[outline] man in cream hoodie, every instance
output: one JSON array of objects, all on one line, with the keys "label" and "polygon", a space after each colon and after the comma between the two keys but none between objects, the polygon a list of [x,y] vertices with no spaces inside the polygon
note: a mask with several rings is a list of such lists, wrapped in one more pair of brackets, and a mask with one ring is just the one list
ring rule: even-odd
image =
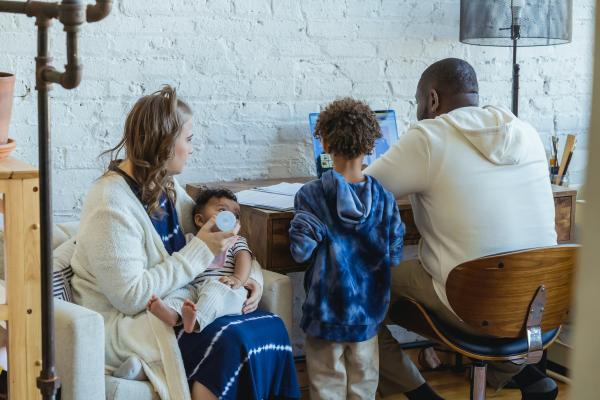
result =
[{"label": "man in cream hoodie", "polygon": [[[409,195],[416,225],[422,237],[419,247],[419,260],[405,262],[392,271],[392,296],[408,296],[414,298],[439,317],[465,331],[470,331],[453,313],[446,297],[445,282],[452,269],[463,262],[492,254],[535,247],[556,245],[553,197],[550,184],[544,147],[538,134],[532,126],[516,117],[508,110],[497,107],[479,107],[477,78],[474,69],[464,60],[450,58],[436,62],[424,71],[417,87],[417,122],[408,129],[387,153],[370,166],[365,173],[374,177],[397,196]],[[413,364],[391,337],[386,328],[380,332],[380,389],[384,395],[402,390],[409,399],[441,399],[428,385]],[[532,365],[524,368],[508,363],[490,365],[487,381],[499,388],[512,378],[517,382],[525,400],[555,399],[557,391],[556,384]]]}]

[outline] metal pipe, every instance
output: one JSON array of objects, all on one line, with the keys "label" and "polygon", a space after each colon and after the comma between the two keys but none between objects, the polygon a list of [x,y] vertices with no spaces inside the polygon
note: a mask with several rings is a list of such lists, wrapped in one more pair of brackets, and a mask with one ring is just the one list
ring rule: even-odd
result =
[{"label": "metal pipe", "polygon": [[[96,0],[96,4],[85,7],[82,0],[62,0],[61,4],[38,1],[17,2],[0,0],[0,11],[27,15],[36,18],[36,25],[38,29],[36,67],[36,89],[38,93],[38,130],[39,152],[40,194],[41,289],[42,293],[42,370],[37,380],[37,385],[45,400],[53,400],[61,383],[54,368],[54,314],[52,286],[52,208],[51,143],[49,117],[48,94],[51,83],[58,83],[66,89],[76,88],[81,81],[81,66],[78,59],[78,46],[77,35],[80,25],[87,21],[91,22],[100,20],[107,16],[111,9],[112,0]],[[52,60],[48,53],[48,29],[53,18],[58,18],[63,25],[67,38],[67,63],[62,74],[50,65]]]},{"label": "metal pipe", "polygon": [[27,16],[39,18],[38,17],[50,19],[58,18],[59,10],[59,4],[55,2],[51,3],[47,3],[39,1],[33,1],[29,0],[26,5]]},{"label": "metal pipe", "polygon": [[485,363],[480,361],[474,361],[472,368],[471,377],[470,400],[485,400],[486,396],[485,390],[486,388],[486,369],[487,367]]},{"label": "metal pipe", "polygon": [[[520,66],[517,62],[517,54],[518,40],[520,37],[520,32],[521,28],[520,23],[520,19],[521,1],[513,0],[513,18],[511,28],[511,38],[513,42],[513,62],[512,85],[512,111],[515,116],[518,116],[519,81]],[[518,7],[518,11],[514,9]],[[516,4],[520,4],[519,5],[515,7]]]},{"label": "metal pipe", "polygon": [[519,75],[519,70],[520,68],[516,61],[517,57],[517,43],[516,45],[517,40],[515,39],[513,42],[513,58],[512,81],[512,106],[511,108],[514,115],[518,117],[518,103],[519,81],[518,83]]},{"label": "metal pipe", "polygon": [[[43,356],[41,373],[37,380],[37,385],[45,400],[53,400],[60,385],[60,381],[56,375],[54,364],[53,294],[51,289],[52,279],[52,221],[51,172],[51,147],[49,121],[48,96],[49,85],[43,78],[43,73],[38,73],[36,79],[36,89],[38,93],[38,129],[40,188],[41,264],[42,314],[42,348]],[[48,29],[50,25],[50,20],[46,18],[37,18],[36,23],[38,30],[36,69],[40,71],[44,70],[51,60],[48,56]]]},{"label": "metal pipe", "polygon": [[88,5],[86,12],[86,18],[87,22],[96,22],[106,17],[110,13],[112,5],[112,0],[96,0],[96,3],[93,5]]},{"label": "metal pipe", "polygon": [[59,4],[54,2],[50,3],[49,2],[33,1],[30,0],[25,2],[11,1],[4,1],[0,1],[0,12],[4,12],[20,14],[25,14],[30,17],[41,17],[49,19],[56,18],[58,17],[59,9]]},{"label": "metal pipe", "polygon": [[81,0],[63,0],[60,6],[58,20],[63,24],[67,39],[67,63],[65,66],[65,71],[61,73],[51,66],[46,66],[42,71],[42,77],[46,82],[59,83],[63,88],[70,89],[77,87],[81,80],[81,75],[82,69],[78,59],[77,46],[77,35],[80,25],[85,22],[85,7]]},{"label": "metal pipe", "polygon": [[52,277],[52,213],[51,144],[48,103],[48,91],[50,83],[55,82],[68,89],[76,87],[81,79],[81,68],[78,62],[77,49],[77,34],[79,27],[84,21],[83,6],[80,0],[63,0],[58,12],[58,17],[67,33],[67,63],[64,74],[50,66],[51,60],[48,56],[48,42],[47,31],[51,21],[45,17],[38,17],[36,23],[38,27],[38,59],[36,59],[36,87],[38,91],[39,149],[40,187],[41,243],[42,291],[43,306],[42,319],[42,338],[43,364],[41,373],[38,379],[38,386],[44,398],[50,400],[54,399],[61,384],[54,367],[54,325],[53,294],[51,289]]},{"label": "metal pipe", "polygon": [[78,57],[78,39],[77,32],[67,32],[67,58],[68,62],[65,66],[65,73],[62,75],[60,83],[65,89],[71,89],[76,87],[80,84],[82,75],[82,67],[79,62]]},{"label": "metal pipe", "polygon": [[0,2],[0,12],[4,12],[22,14],[26,14],[26,8],[27,4],[26,2],[10,1],[4,1]]},{"label": "metal pipe", "polygon": [[55,2],[50,3],[45,2],[28,0],[25,7],[27,15],[30,17],[51,19],[58,18],[59,10],[59,4]]},{"label": "metal pipe", "polygon": [[77,32],[67,32],[67,63],[65,66],[65,72],[61,73],[51,66],[45,67],[42,71],[43,79],[47,82],[58,83],[66,89],[72,89],[78,86],[81,80],[82,74],[82,68],[78,61],[77,48]]}]

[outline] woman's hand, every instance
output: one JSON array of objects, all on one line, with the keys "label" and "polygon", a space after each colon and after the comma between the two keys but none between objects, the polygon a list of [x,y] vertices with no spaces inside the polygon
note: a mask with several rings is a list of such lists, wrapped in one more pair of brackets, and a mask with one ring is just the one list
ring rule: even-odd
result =
[{"label": "woman's hand", "polygon": [[263,289],[261,285],[251,278],[250,277],[244,287],[250,291],[250,296],[245,302],[242,311],[245,314],[255,311],[258,307],[259,302],[262,296]]},{"label": "woman's hand", "polygon": [[216,217],[213,217],[206,222],[198,232],[196,236],[206,244],[215,256],[223,252],[227,249],[228,239],[238,234],[240,228],[239,221],[233,231],[227,232],[214,231],[216,222],[215,221]]}]

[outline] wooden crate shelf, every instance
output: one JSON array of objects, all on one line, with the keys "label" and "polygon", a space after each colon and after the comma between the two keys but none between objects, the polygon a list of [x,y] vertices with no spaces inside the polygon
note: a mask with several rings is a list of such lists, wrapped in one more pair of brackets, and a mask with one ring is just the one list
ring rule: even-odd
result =
[{"label": "wooden crate shelf", "polygon": [[3,195],[5,262],[6,305],[0,305],[0,320],[6,320],[8,327],[8,374],[10,399],[41,399],[41,395],[35,384],[41,369],[41,290],[40,245],[39,188],[38,170],[34,167],[15,158],[10,157],[0,161],[0,191]]}]

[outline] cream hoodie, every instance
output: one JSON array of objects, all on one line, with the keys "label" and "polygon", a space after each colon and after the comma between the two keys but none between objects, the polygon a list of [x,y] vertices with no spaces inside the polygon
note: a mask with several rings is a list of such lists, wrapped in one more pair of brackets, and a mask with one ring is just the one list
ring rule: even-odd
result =
[{"label": "cream hoodie", "polygon": [[387,153],[366,169],[365,173],[373,176],[397,196],[409,195],[414,214],[415,223],[422,237],[419,246],[419,257],[424,267],[432,277],[435,290],[444,304],[451,309],[446,296],[445,283],[453,268],[466,261],[492,254],[536,247],[556,245],[553,198],[544,147],[536,130],[503,108],[489,106],[460,108],[436,118],[420,121],[410,127],[390,149]]}]

